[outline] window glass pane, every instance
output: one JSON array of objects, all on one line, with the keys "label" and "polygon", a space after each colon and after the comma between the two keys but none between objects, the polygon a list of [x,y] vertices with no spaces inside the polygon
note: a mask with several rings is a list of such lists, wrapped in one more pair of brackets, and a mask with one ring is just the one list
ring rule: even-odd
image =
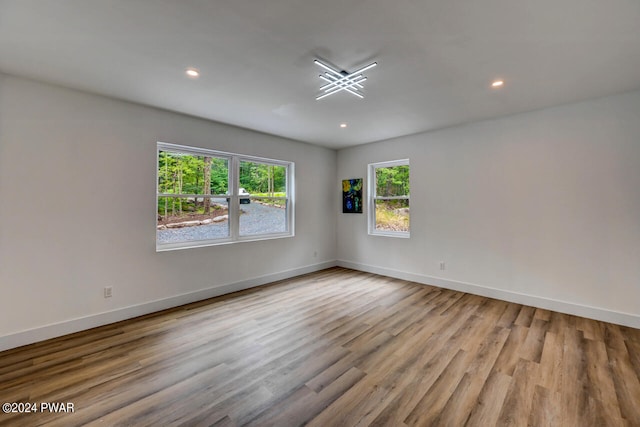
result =
[{"label": "window glass pane", "polygon": [[240,168],[239,177],[240,197],[244,192],[254,196],[285,197],[287,169],[285,166],[277,165],[272,165],[258,162],[244,161],[240,161]]},{"label": "window glass pane", "polygon": [[[212,157],[208,157],[211,159],[210,182],[210,194],[219,195],[227,194],[229,187],[228,181],[229,179],[229,163],[228,159]],[[206,167],[207,158],[205,156],[204,161]],[[206,174],[204,178],[206,179]]]},{"label": "window glass pane", "polygon": [[375,200],[375,229],[381,231],[393,231],[408,232],[410,219],[409,200],[405,199],[397,199],[393,200]]},{"label": "window glass pane", "polygon": [[287,232],[287,221],[286,200],[261,197],[253,197],[246,203],[241,199],[241,211],[239,219],[239,231],[241,236]]},{"label": "window glass pane", "polygon": [[382,167],[375,168],[376,182],[376,196],[383,197],[404,196],[409,195],[409,165],[400,165],[402,166]]},{"label": "window glass pane", "polygon": [[225,194],[228,189],[228,159],[205,156],[201,156],[184,153],[168,151],[159,151],[158,158],[158,193],[167,194]]},{"label": "window glass pane", "polygon": [[228,204],[225,198],[200,197],[196,198],[183,198],[160,196],[158,200],[157,225],[157,242],[163,244],[225,238],[229,236]]}]

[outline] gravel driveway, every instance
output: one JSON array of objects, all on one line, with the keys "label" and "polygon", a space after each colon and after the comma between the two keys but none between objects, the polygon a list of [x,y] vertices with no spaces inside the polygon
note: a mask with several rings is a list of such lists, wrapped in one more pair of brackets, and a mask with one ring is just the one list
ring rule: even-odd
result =
[{"label": "gravel driveway", "polygon": [[[286,230],[286,209],[268,206],[253,202],[249,204],[241,204],[240,207],[244,213],[240,215],[240,236],[285,232]],[[158,243],[175,243],[227,237],[229,233],[228,221],[206,225],[180,228],[176,229],[157,230],[157,239]]]}]

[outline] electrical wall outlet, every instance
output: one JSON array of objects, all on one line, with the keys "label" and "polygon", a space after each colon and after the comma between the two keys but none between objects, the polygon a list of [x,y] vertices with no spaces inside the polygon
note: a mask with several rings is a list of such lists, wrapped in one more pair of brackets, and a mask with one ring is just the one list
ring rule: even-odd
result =
[{"label": "electrical wall outlet", "polygon": [[445,270],[446,268],[446,263],[443,261],[441,261],[440,264],[440,270]]},{"label": "electrical wall outlet", "polygon": [[113,287],[109,286],[104,288],[104,298],[108,298],[112,297],[113,289]]}]

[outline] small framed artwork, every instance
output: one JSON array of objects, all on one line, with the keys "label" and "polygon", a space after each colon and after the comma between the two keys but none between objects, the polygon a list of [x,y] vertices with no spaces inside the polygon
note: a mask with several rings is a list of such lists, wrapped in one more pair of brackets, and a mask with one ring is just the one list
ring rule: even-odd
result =
[{"label": "small framed artwork", "polygon": [[362,196],[363,178],[358,178],[356,179],[348,179],[342,181],[342,185],[343,213],[362,213]]}]

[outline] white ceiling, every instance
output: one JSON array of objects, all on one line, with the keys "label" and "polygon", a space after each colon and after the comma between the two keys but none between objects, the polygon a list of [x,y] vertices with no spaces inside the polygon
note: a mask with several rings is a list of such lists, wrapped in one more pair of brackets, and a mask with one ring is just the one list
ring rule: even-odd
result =
[{"label": "white ceiling", "polygon": [[[640,0],[629,0],[229,0],[0,0],[0,72],[24,76],[334,148],[345,147],[468,122],[537,109],[640,88]],[[348,72],[376,60],[379,65],[366,73],[365,100],[343,92],[318,101],[314,100],[322,83],[315,57]],[[186,79],[183,70],[191,65],[202,70],[199,80]],[[505,79],[505,88],[492,91],[490,82],[497,77]],[[343,122],[349,123],[345,130],[338,126]]]}]

